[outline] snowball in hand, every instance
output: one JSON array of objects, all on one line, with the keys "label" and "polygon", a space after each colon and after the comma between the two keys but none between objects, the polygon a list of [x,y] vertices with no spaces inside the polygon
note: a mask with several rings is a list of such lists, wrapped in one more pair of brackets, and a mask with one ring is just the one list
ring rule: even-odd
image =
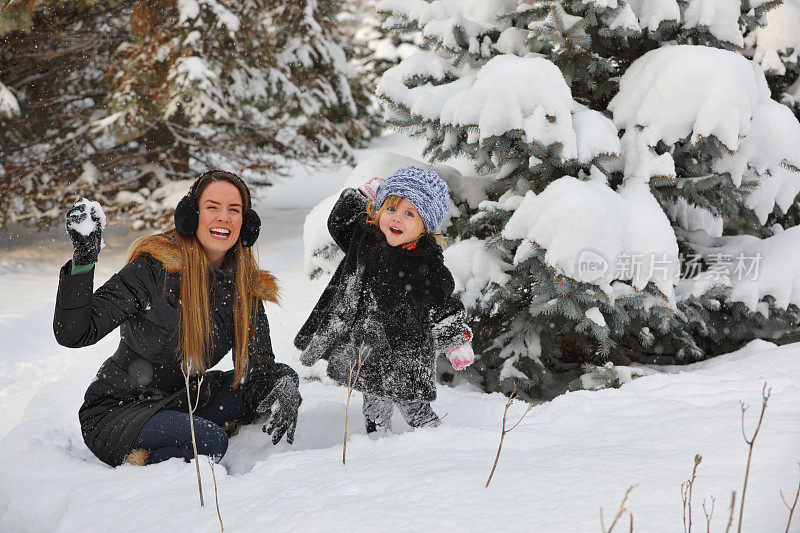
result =
[{"label": "snowball in hand", "polygon": [[106,217],[99,202],[89,200],[85,198],[81,198],[75,203],[74,207],[79,209],[77,210],[88,215],[79,220],[71,219],[67,220],[67,229],[76,231],[85,236],[89,235],[95,230],[96,226],[95,221],[99,221],[101,230],[105,229],[106,223]]}]

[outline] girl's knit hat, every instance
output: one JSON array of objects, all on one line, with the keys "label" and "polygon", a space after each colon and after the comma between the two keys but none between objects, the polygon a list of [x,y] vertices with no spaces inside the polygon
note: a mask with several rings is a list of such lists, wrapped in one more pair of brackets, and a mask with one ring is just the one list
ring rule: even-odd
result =
[{"label": "girl's knit hat", "polygon": [[399,169],[383,181],[378,187],[376,193],[376,205],[380,208],[388,196],[395,195],[404,198],[414,205],[421,217],[426,231],[433,234],[443,221],[450,207],[447,184],[433,171],[426,171],[416,166],[407,166]]}]

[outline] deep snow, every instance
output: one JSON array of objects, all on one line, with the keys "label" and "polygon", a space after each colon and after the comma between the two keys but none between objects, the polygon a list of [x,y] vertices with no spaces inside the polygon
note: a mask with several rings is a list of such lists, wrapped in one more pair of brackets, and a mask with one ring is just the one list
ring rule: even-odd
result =
[{"label": "deep snow", "polygon": [[[374,441],[366,436],[360,414],[361,395],[354,393],[350,406],[351,437],[346,468],[341,463],[346,391],[325,380],[305,379],[300,388],[304,397],[294,445],[272,445],[259,426],[245,427],[233,440],[216,472],[222,516],[227,531],[433,530],[600,531],[599,509],[603,507],[607,528],[628,486],[637,484],[626,503],[638,531],[681,531],[682,526],[681,482],[689,478],[695,453],[703,455],[694,489],[694,528],[705,529],[701,501],[716,497],[711,531],[724,531],[731,490],[741,491],[747,451],[742,435],[739,400],[752,404],[744,422],[749,436],[755,427],[764,381],[773,391],[755,446],[744,515],[744,531],[783,531],[788,514],[778,492],[793,496],[799,479],[800,441],[800,343],[780,347],[758,341],[735,353],[690,366],[647,369],[649,374],[613,390],[572,392],[536,406],[514,432],[508,434],[490,489],[483,488],[497,450],[505,397],[462,388],[441,387],[433,408],[446,417],[441,428],[411,431],[395,414],[395,434]],[[82,442],[76,413],[88,382],[119,340],[116,331],[95,346],[73,351],[57,345],[50,330],[58,269],[71,253],[67,236],[57,231],[24,244],[24,238],[0,245],[0,347],[0,531],[218,531],[209,465],[201,462],[207,506],[199,508],[194,466],[174,460],[155,466],[110,468],[94,458]],[[319,369],[302,367],[291,341],[328,279],[308,280],[303,268],[302,226],[309,209],[339,189],[351,168],[327,172],[296,170],[294,178],[265,191],[255,205],[264,222],[258,248],[261,266],[274,271],[281,285],[282,305],[267,307],[275,353],[305,378],[319,376]],[[96,283],[102,282],[123,264],[125,248],[133,238],[111,227],[97,268]],[[420,145],[395,135],[379,140],[359,157],[385,149],[420,159]],[[509,416],[514,422],[526,406],[516,401]],[[792,531],[800,531],[800,516],[794,516]]]}]

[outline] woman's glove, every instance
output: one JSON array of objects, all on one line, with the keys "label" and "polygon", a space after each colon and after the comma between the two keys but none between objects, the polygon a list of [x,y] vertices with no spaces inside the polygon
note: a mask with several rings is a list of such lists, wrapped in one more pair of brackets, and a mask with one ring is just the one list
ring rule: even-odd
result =
[{"label": "woman's glove", "polygon": [[104,244],[101,234],[106,224],[106,218],[99,203],[82,198],[66,213],[66,230],[72,241],[74,249],[73,260],[73,265],[89,265],[97,262],[99,253]]},{"label": "woman's glove", "polygon": [[292,444],[294,439],[299,407],[302,402],[302,398],[299,392],[298,387],[292,376],[284,376],[277,380],[271,392],[261,402],[255,410],[260,414],[269,416],[273,404],[277,402],[278,407],[270,422],[269,427],[265,424],[262,430],[271,435],[273,444],[277,444],[285,433],[287,443]]},{"label": "woman's glove", "polygon": [[380,177],[374,177],[365,183],[358,189],[369,201],[374,203],[376,200],[376,193],[379,186],[385,179]]},{"label": "woman's glove", "polygon": [[447,349],[445,353],[455,370],[458,371],[463,369],[473,363],[474,359],[474,354],[470,343],[468,342],[459,346]]}]

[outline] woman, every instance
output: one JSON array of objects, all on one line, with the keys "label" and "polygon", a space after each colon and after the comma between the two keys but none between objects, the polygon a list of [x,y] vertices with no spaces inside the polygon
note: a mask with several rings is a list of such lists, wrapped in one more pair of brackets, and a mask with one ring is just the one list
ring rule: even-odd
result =
[{"label": "woman", "polygon": [[[89,385],[79,415],[84,442],[97,457],[113,467],[126,462],[143,465],[179,456],[187,460],[194,456],[186,396],[195,405],[194,420],[197,453],[221,458],[227,449],[228,437],[239,425],[269,415],[273,402],[279,405],[268,430],[276,444],[284,434],[291,445],[300,403],[297,374],[288,366],[274,362],[268,322],[261,300],[277,301],[277,289],[273,276],[258,269],[251,247],[259,234],[260,220],[251,207],[249,189],[236,174],[215,170],[200,175],[175,210],[175,229],[136,240],[130,248],[127,264],[92,294],[94,267],[101,245],[102,211],[82,199],[67,214],[67,229],[75,248],[73,258],[61,269],[54,321],[55,337],[62,346],[77,347],[92,345],[120,325],[122,335],[118,349],[100,368],[94,381]],[[208,371],[232,350],[234,371]],[[186,374],[190,383],[187,396]]]}]

